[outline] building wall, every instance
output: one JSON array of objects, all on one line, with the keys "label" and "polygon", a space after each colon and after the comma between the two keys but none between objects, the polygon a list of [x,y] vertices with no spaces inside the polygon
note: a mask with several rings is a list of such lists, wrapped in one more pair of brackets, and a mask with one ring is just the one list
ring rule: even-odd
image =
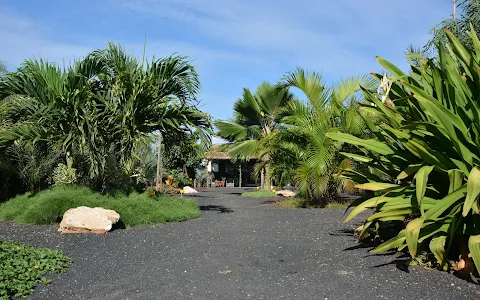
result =
[{"label": "building wall", "polygon": [[[229,159],[223,160],[213,159],[208,162],[209,170],[211,170],[214,176],[214,180],[221,180],[225,177],[228,183],[234,181],[234,186],[239,187],[239,177],[240,173],[239,171],[240,163],[232,163]],[[242,170],[242,186],[259,186],[259,179],[252,179],[252,174],[255,163],[252,159],[250,162],[241,162]],[[216,173],[215,171],[214,164],[218,164],[218,169]]]}]

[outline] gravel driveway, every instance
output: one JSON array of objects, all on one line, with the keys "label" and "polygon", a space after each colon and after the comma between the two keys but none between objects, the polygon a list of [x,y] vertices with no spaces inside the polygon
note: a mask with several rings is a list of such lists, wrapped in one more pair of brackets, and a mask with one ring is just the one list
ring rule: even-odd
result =
[{"label": "gravel driveway", "polygon": [[201,218],[184,222],[114,231],[103,235],[70,235],[57,233],[55,226],[28,226],[9,223],[0,223],[0,239],[11,239],[47,247],[60,249],[74,260],[68,272],[51,276],[54,281],[52,285],[39,287],[32,299],[264,299],[480,299],[480,287],[449,274],[417,267],[404,268],[403,260],[391,255],[371,255],[366,248],[357,247],[351,233],[356,224],[343,224],[343,209],[285,209],[272,205],[263,205],[264,199],[249,199],[238,196],[244,189],[219,188],[201,193],[195,197],[203,209]]}]

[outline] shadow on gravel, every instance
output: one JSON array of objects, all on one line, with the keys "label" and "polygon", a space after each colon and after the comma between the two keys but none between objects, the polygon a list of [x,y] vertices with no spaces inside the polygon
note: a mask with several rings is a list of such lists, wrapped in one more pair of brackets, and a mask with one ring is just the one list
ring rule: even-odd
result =
[{"label": "shadow on gravel", "polygon": [[409,258],[406,258],[400,257],[388,263],[381,264],[373,266],[372,268],[378,268],[390,265],[395,265],[397,269],[398,269],[404,272],[409,273],[409,268],[408,270],[409,264]]},{"label": "shadow on gravel", "polygon": [[239,196],[243,193],[241,192],[232,192],[230,193],[224,193],[227,195],[235,195]]},{"label": "shadow on gravel", "polygon": [[201,205],[200,208],[201,211],[217,211],[220,213],[230,213],[235,212],[230,208],[228,208],[224,206],[218,205]]},{"label": "shadow on gravel", "polygon": [[347,236],[352,237],[354,234],[354,230],[350,229],[341,229],[331,233],[327,233],[328,235],[333,236]]},{"label": "shadow on gravel", "polygon": [[120,229],[126,229],[126,225],[124,223],[122,219],[118,219],[120,220],[116,223],[112,225],[112,229],[109,231],[114,231]]}]

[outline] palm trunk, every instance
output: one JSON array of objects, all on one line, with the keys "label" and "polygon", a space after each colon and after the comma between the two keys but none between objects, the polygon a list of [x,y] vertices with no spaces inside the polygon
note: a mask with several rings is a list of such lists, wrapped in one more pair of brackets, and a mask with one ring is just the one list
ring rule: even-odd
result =
[{"label": "palm trunk", "polygon": [[264,169],[265,171],[265,176],[264,174],[266,186],[264,188],[268,190],[270,190],[272,186],[271,178],[270,173],[270,168],[269,164],[266,164]]},{"label": "palm trunk", "polygon": [[157,191],[161,189],[162,187],[163,168],[162,153],[162,135],[160,132],[158,139],[158,148],[157,153],[158,151],[157,158],[157,166],[156,185],[156,189]]},{"label": "palm trunk", "polygon": [[261,189],[264,189],[264,170],[262,167],[261,174]]}]

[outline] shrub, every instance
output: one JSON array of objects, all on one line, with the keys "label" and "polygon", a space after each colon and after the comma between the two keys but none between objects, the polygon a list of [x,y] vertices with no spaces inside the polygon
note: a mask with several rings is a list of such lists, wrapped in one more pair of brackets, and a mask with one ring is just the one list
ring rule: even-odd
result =
[{"label": "shrub", "polygon": [[[329,133],[331,138],[357,146],[365,155],[344,153],[374,172],[362,174],[346,168],[342,174],[360,183],[357,187],[377,194],[355,202],[347,221],[370,208],[376,210],[358,230],[360,240],[372,230],[386,241],[372,251],[379,252],[395,248],[408,250],[413,258],[423,250],[433,254],[441,268],[446,270],[452,267],[451,259],[458,260],[459,254],[463,263],[471,263],[472,256],[477,269],[480,270],[480,205],[478,197],[480,190],[480,94],[480,42],[474,33],[469,33],[476,51],[467,50],[451,33],[446,32],[451,45],[446,50],[442,45],[438,47],[438,58],[419,61],[419,67],[412,65],[409,76],[385,60],[378,58],[383,67],[392,74],[391,78],[373,74],[382,84],[378,95],[364,89],[365,100],[372,103],[361,108],[381,117],[382,121],[377,127],[369,119],[364,120],[377,139],[362,140],[343,133]],[[387,235],[394,235],[389,240]]]},{"label": "shrub", "polygon": [[60,163],[53,171],[52,180],[55,186],[56,185],[71,184],[76,182],[77,179],[76,174],[76,169],[74,168],[68,168],[66,164]]},{"label": "shrub", "polygon": [[38,282],[45,284],[51,283],[51,280],[47,280],[44,275],[50,273],[64,272],[68,269],[70,258],[63,255],[58,251],[40,248],[12,241],[0,241],[0,274],[0,299],[8,299],[14,297],[24,297],[33,294],[34,289]]},{"label": "shrub", "polygon": [[67,186],[62,187],[57,187],[40,192],[34,195],[28,193],[24,195],[18,196],[0,205],[0,220],[13,220],[21,223],[34,224],[54,224],[60,221],[66,210],[80,206],[97,207],[102,207],[117,211],[121,217],[120,221],[125,227],[129,227],[176,221],[182,221],[198,217],[200,215],[198,204],[192,200],[160,196],[149,197],[146,193],[142,194],[134,193],[129,194],[128,196],[122,193],[117,193],[105,195],[93,192],[87,188],[82,188]]}]

